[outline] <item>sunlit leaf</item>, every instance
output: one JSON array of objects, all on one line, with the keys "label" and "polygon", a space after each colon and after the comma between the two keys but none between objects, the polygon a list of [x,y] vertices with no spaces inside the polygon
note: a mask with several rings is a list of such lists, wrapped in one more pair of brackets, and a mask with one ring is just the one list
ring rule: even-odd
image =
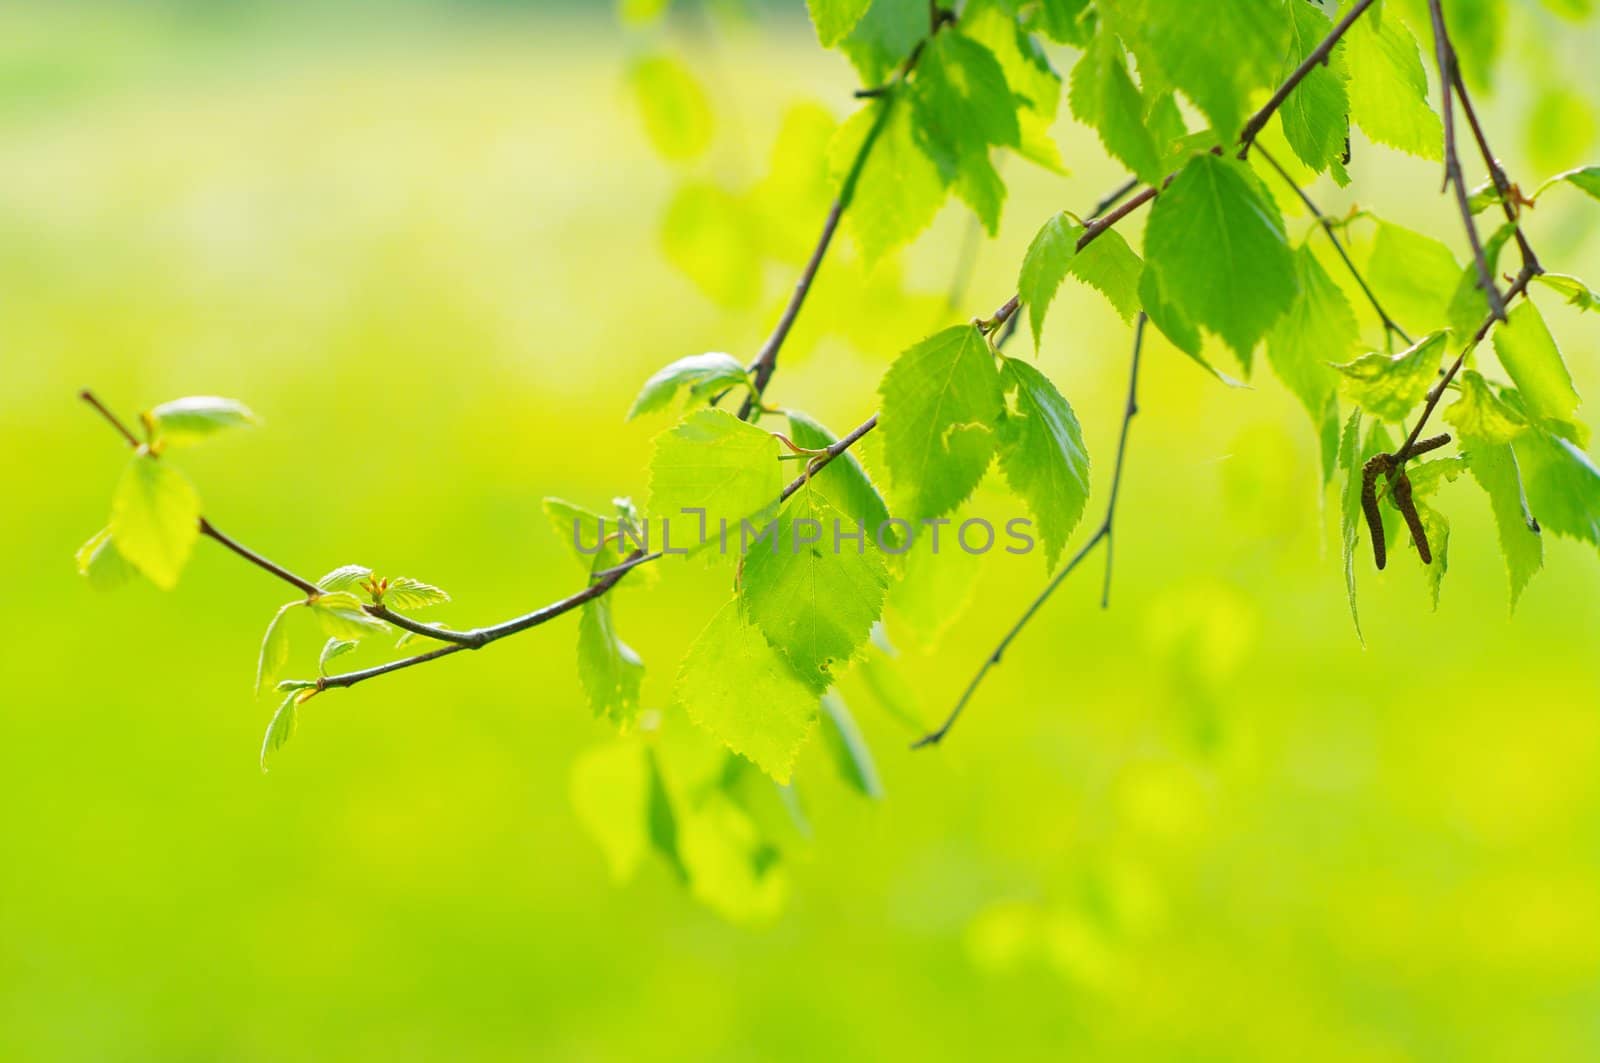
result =
[{"label": "sunlit leaf", "polygon": [[256,422],[255,415],[245,406],[235,400],[212,396],[192,396],[171,401],[157,406],[148,412],[147,416],[162,447],[187,446],[229,428],[247,426]]},{"label": "sunlit leaf", "polygon": [[109,527],[98,532],[80,547],[74,556],[80,573],[94,589],[104,591],[121,586],[131,579],[135,571],[118,550],[112,540],[111,531]]},{"label": "sunlit leaf", "polygon": [[687,388],[691,396],[701,396],[746,382],[744,365],[727,353],[709,352],[678,359],[659,370],[646,381],[626,415],[629,420],[642,413],[653,412],[667,407],[682,389]]},{"label": "sunlit leaf", "polygon": [[126,466],[114,494],[109,528],[114,545],[124,558],[160,588],[173,589],[199,535],[200,501],[189,481],[171,465],[140,449]]},{"label": "sunlit leaf", "polygon": [[1402,352],[1390,355],[1375,352],[1333,367],[1344,375],[1344,391],[1364,409],[1375,416],[1390,422],[1401,422],[1423,398],[1436,379],[1449,334],[1447,329],[1430,334]]}]

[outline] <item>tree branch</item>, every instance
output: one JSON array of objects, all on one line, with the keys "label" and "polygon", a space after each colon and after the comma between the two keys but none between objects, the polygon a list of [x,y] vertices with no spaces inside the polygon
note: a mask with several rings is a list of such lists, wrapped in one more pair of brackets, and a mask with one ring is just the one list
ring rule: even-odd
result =
[{"label": "tree branch", "polygon": [[1490,147],[1462,77],[1458,64],[1452,64],[1452,83],[1479,150],[1496,189],[1505,217],[1514,227],[1513,233],[1521,255],[1524,268],[1533,270],[1536,275],[1544,271],[1522,229],[1516,207],[1511,182]]},{"label": "tree branch", "polygon": [[1108,545],[1107,572],[1102,606],[1109,592],[1110,568],[1110,546],[1131,421],[1138,411],[1137,388],[1146,316],[1141,312],[1136,322],[1127,401],[1124,410],[1110,493],[1104,518],[1093,534],[1033,600],[981,665],[942,724],[912,744],[913,749],[939,744],[956,723],[989,671],[1000,662],[1011,644],[1055,591],[1102,541]]},{"label": "tree branch", "polygon": [[1290,94],[1314,68],[1326,62],[1332,49],[1361,15],[1373,4],[1375,0],[1359,0],[1286,79],[1263,106],[1246,123],[1240,135],[1239,160],[1246,158],[1256,138],[1276,111],[1286,102]]},{"label": "tree branch", "polygon": [[1455,53],[1448,34],[1439,0],[1428,0],[1434,37],[1436,61],[1440,79],[1445,162],[1445,184],[1447,188],[1453,185],[1455,198],[1492,316],[1496,320],[1505,320],[1505,302],[1495,283],[1475,225],[1457,151],[1454,120],[1452,87],[1459,76]]},{"label": "tree branch", "polygon": [[[1406,461],[1424,451],[1418,444],[1418,439],[1449,385],[1462,367],[1467,357],[1486,336],[1498,319],[1492,312],[1479,327],[1445,373],[1427,394],[1423,411],[1402,445],[1395,453],[1396,470],[1401,469]],[[1525,266],[1519,273],[1506,293],[1507,299],[1513,299],[1525,293],[1537,272]]]},{"label": "tree branch", "polygon": [[1318,222],[1351,275],[1355,280],[1381,321],[1386,333],[1397,336],[1409,346],[1414,342],[1411,336],[1393,320],[1376,296],[1337,235],[1332,220],[1324,214],[1309,196],[1265,148],[1257,144],[1257,152],[1296,194]]},{"label": "tree branch", "polygon": [[[217,542],[250,563],[302,591],[309,597],[315,597],[323,593],[316,584],[299,576],[280,565],[247,548],[222,532],[201,515],[198,524],[199,533]],[[78,396],[99,413],[123,438],[131,448],[138,450],[142,445],[137,438],[117,416],[89,389],[83,389]]]},{"label": "tree branch", "polygon": [[881,100],[877,116],[857,152],[826,217],[817,242],[776,325],[748,367],[753,387],[740,409],[739,417],[747,421],[759,410],[764,392],[776,369],[778,356],[812,287],[845,211],[850,206],[861,175],[872,150],[885,128],[897,98],[896,89],[914,70],[929,39],[954,18],[953,14],[931,3],[929,32],[911,51],[894,80],[873,93],[872,98]]}]

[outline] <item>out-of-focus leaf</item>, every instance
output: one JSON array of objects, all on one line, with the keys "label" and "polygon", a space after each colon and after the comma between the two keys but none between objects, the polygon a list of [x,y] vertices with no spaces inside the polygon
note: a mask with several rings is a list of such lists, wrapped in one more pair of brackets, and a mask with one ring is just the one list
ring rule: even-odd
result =
[{"label": "out-of-focus leaf", "polygon": [[199,535],[200,501],[189,481],[172,466],[141,449],[127,464],[115,491],[109,528],[112,541],[123,557],[161,589],[173,589]]},{"label": "out-of-focus leaf", "polygon": [[627,77],[643,119],[647,135],[658,152],[667,159],[686,160],[700,155],[710,143],[713,127],[711,109],[705,93],[695,76],[682,61],[668,54],[658,53],[637,58],[630,66]]},{"label": "out-of-focus leaf", "polygon": [[78,569],[94,589],[102,591],[114,589],[126,583],[133,575],[135,570],[116,548],[109,527],[98,532],[80,547],[75,556]]},{"label": "out-of-focus leaf", "polygon": [[642,413],[652,412],[667,407],[682,388],[688,388],[690,395],[696,397],[747,381],[744,365],[730,355],[722,352],[710,352],[678,359],[659,370],[646,381],[626,415],[629,420]]},{"label": "out-of-focus leaf", "polygon": [[821,700],[822,735],[836,769],[842,778],[860,793],[869,798],[879,799],[884,795],[871,751],[846,705],[836,692],[830,691],[823,694]]},{"label": "out-of-focus leaf", "polygon": [[156,406],[146,415],[154,429],[156,438],[162,447],[184,446],[201,441],[214,434],[229,428],[247,426],[256,422],[255,416],[246,406],[235,400],[212,396],[193,396],[175,400]]}]

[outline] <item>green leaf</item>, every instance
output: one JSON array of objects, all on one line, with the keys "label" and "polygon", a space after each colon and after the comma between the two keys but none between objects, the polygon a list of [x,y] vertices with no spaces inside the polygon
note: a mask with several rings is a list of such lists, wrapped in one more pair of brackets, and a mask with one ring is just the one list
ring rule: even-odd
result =
[{"label": "green leaf", "polygon": [[1069,104],[1075,117],[1095,130],[1108,152],[1122,161],[1145,183],[1156,184],[1164,178],[1162,152],[1145,121],[1145,99],[1129,73],[1122,46],[1108,26],[1101,24],[1092,42],[1072,70],[1069,80]]},{"label": "green leaf", "polygon": [[1402,422],[1415,405],[1421,401],[1436,379],[1449,334],[1448,330],[1441,330],[1430,334],[1398,354],[1369,353],[1351,362],[1335,365],[1335,369],[1344,374],[1345,392],[1364,409],[1380,419],[1392,422]]},{"label": "green leaf", "polygon": [[1044,48],[1023,29],[1014,15],[998,3],[967,4],[961,14],[960,33],[986,48],[999,64],[1010,92],[1021,100],[1027,109],[1017,114],[1024,141],[1027,137],[1026,120],[1032,119],[1047,127],[1059,110],[1061,79],[1052,66]]},{"label": "green leaf", "polygon": [[659,370],[647,380],[626,415],[627,421],[642,413],[653,412],[667,407],[681,390],[687,386],[691,397],[698,397],[748,381],[744,367],[738,360],[723,352],[710,352],[678,359]]},{"label": "green leaf", "polygon": [[1510,443],[1463,434],[1460,443],[1474,479],[1488,496],[1509,578],[1511,608],[1515,608],[1522,592],[1543,563],[1543,546],[1538,524],[1530,512],[1515,451]]},{"label": "green leaf", "polygon": [[300,688],[289,692],[275,712],[265,733],[260,755],[261,770],[265,773],[269,756],[281,750],[292,737],[296,725],[298,708],[314,693],[314,689]]},{"label": "green leaf", "polygon": [[285,604],[277,611],[264,634],[259,653],[255,689],[258,696],[264,688],[274,682],[282,672],[287,662],[289,651],[289,637],[284,621],[289,609],[307,604],[301,600]]},{"label": "green leaf", "polygon": [[449,602],[451,597],[440,588],[408,577],[397,577],[390,580],[383,593],[383,603],[390,608],[401,611],[409,611]]},{"label": "green leaf", "polygon": [[[865,524],[870,535],[876,534],[890,518],[887,507],[877,488],[871,481],[854,453],[847,451],[812,476],[810,483],[824,493],[830,501],[847,515]],[[794,410],[787,410],[791,439],[800,447],[815,450],[831,447],[838,440],[828,429],[805,414]]]},{"label": "green leaf", "polygon": [[384,633],[389,630],[387,623],[367,614],[364,610],[362,601],[353,594],[345,591],[335,591],[320,595],[306,603],[316,617],[326,634],[333,638],[358,640],[371,635]]},{"label": "green leaf", "polygon": [[1087,27],[1093,24],[1089,14],[1090,0],[1041,0],[1033,6],[1031,26],[1055,41],[1082,47],[1087,41]]},{"label": "green leaf", "polygon": [[[910,107],[896,97],[875,102],[850,117],[840,128],[830,148],[830,166],[841,188],[849,179],[859,152],[867,137],[878,127],[877,137],[856,178],[845,220],[869,266],[913,239],[926,228],[947,198],[949,181],[917,141]],[[878,128],[881,107],[889,109]]]},{"label": "green leaf", "polygon": [[1351,115],[1371,139],[1425,159],[1442,158],[1442,124],[1428,103],[1428,82],[1416,40],[1399,18],[1375,18],[1371,13],[1357,20],[1346,35],[1346,58],[1350,75],[1348,87]]},{"label": "green leaf", "polygon": [[1156,200],[1145,232],[1145,256],[1149,267],[1158,274],[1160,295],[1186,318],[1213,331],[1228,342],[1248,369],[1253,347],[1296,296],[1294,266],[1278,211],[1246,168],[1235,161],[1207,154],[1194,157]]},{"label": "green leaf", "polygon": [[1565,183],[1580,189],[1595,199],[1600,200],[1600,165],[1591,165],[1567,171],[1556,175],[1543,182],[1535,192],[1532,198],[1536,199],[1552,186]]},{"label": "green leaf", "polygon": [[1273,85],[1288,47],[1289,16],[1278,0],[1235,0],[1205,6],[1202,17],[1188,17],[1168,0],[1125,0],[1113,5],[1097,4],[1101,17],[1108,20],[1134,53],[1147,91],[1156,77],[1183,91],[1207,117],[1221,142],[1232,143],[1241,129],[1254,94]]},{"label": "green leaf", "polygon": [[1359,324],[1342,290],[1327,273],[1309,247],[1304,244],[1294,252],[1294,267],[1298,290],[1293,302],[1268,335],[1266,356],[1274,372],[1303,405],[1315,426],[1321,426],[1330,397],[1335,393],[1338,377],[1329,364],[1346,360],[1359,343]]},{"label": "green leaf", "polygon": [[1533,430],[1520,435],[1513,444],[1522,475],[1530,509],[1542,528],[1595,545],[1600,545],[1600,471],[1584,451],[1568,440],[1535,425]]},{"label": "green leaf", "polygon": [[820,43],[825,48],[832,48],[850,33],[871,5],[872,0],[807,0],[807,6]]},{"label": "green leaf", "polygon": [[200,501],[190,482],[173,467],[140,448],[125,468],[114,493],[109,529],[115,546],[125,559],[161,589],[173,589],[199,535]]},{"label": "green leaf", "polygon": [[[1342,43],[1330,54],[1326,63],[1316,65],[1290,94],[1279,112],[1285,136],[1297,156],[1316,173],[1345,157],[1348,147],[1350,106],[1346,84],[1349,78]],[[1309,2],[1291,2],[1286,5],[1291,15],[1290,51],[1280,73],[1280,81],[1309,56],[1333,28],[1331,20],[1318,6]]]},{"label": "green leaf", "polygon": [[105,528],[98,532],[79,548],[75,555],[78,570],[95,590],[102,591],[114,589],[126,583],[135,571],[118,550],[113,542],[110,528]]},{"label": "green leaf", "polygon": [[338,567],[316,581],[316,585],[324,592],[345,591],[358,587],[372,575],[371,570],[364,566],[351,564]]},{"label": "green leaf", "polygon": [[1505,321],[1495,328],[1492,339],[1494,348],[1501,363],[1511,376],[1532,413],[1556,424],[1572,426],[1580,400],[1564,361],[1537,308],[1530,301],[1522,301],[1509,312]]},{"label": "green leaf", "polygon": [[993,458],[995,441],[989,427],[998,423],[1004,407],[1000,381],[988,340],[971,324],[944,329],[903,352],[885,375],[879,389],[882,399],[880,418],[885,456],[900,509],[912,521],[938,516],[956,507],[976,486]]},{"label": "green leaf", "polygon": [[1017,288],[1028,309],[1029,320],[1037,351],[1047,310],[1065,276],[1070,274],[1100,291],[1126,321],[1140,310],[1139,284],[1144,264],[1115,230],[1107,230],[1080,251],[1076,247],[1085,230],[1063,211],[1049,219],[1036,235],[1023,260]]},{"label": "green leaf", "polygon": [[1433,562],[1424,566],[1424,579],[1430,595],[1431,607],[1437,611],[1443,578],[1448,569],[1450,524],[1442,512],[1418,500],[1415,506],[1429,544]]},{"label": "green leaf", "polygon": [[778,532],[769,545],[754,547],[744,558],[741,594],[747,616],[760,627],[771,644],[791,665],[795,674],[818,694],[827,689],[865,641],[882,611],[888,580],[884,559],[872,542],[873,529],[865,530],[863,544],[838,539],[838,531],[855,532],[852,521],[809,483],[786,502],[778,517]]},{"label": "green leaf", "polygon": [[657,436],[651,467],[651,499],[649,510],[652,516],[683,523],[688,510],[703,510],[710,530],[724,519],[736,530],[741,520],[754,517],[773,506],[783,486],[783,469],[778,460],[778,444],[772,435],[719,409],[697,411],[669,430]]},{"label": "green leaf", "polygon": [[1443,419],[1452,426],[1463,440],[1471,439],[1494,444],[1508,443],[1527,430],[1527,423],[1523,417],[1494,394],[1481,374],[1469,368],[1458,375],[1459,397],[1444,411]]},{"label": "green leaf", "polygon": [[795,675],[758,628],[744,618],[737,598],[725,604],[689,650],[678,675],[675,698],[691,719],[734,751],[753,762],[782,784],[789,781],[795,759],[816,721],[817,695]]},{"label": "green leaf", "polygon": [[613,596],[607,595],[593,600],[583,606],[580,614],[577,644],[579,677],[591,707],[597,715],[609,719],[620,726],[630,724],[638,713],[640,692],[644,669],[643,663],[635,651],[620,639],[615,629],[612,612]]},{"label": "green leaf", "polygon": [[1588,288],[1584,282],[1573,276],[1557,273],[1545,273],[1535,276],[1535,281],[1543,284],[1562,295],[1569,305],[1576,306],[1580,311],[1600,310],[1600,295]]},{"label": "green leaf", "polygon": [[1403,321],[1438,324],[1448,320],[1448,309],[1463,269],[1446,246],[1438,241],[1389,222],[1380,222],[1367,266],[1367,277],[1393,315]]},{"label": "green leaf", "polygon": [[1103,231],[1097,238],[1072,257],[1068,265],[1068,272],[1079,280],[1101,292],[1125,321],[1131,321],[1141,308],[1139,287],[1145,264],[1115,229]]},{"label": "green leaf", "polygon": [[163,447],[185,446],[197,442],[228,428],[248,426],[256,422],[255,415],[245,406],[235,400],[211,396],[192,396],[164,403],[149,411],[146,416],[154,431],[155,437]]},{"label": "green leaf", "polygon": [[673,0],[615,0],[619,19],[625,26],[644,26],[656,21],[667,11]]},{"label": "green leaf", "polygon": [[840,776],[862,795],[872,799],[882,799],[883,792],[871,751],[848,708],[838,694],[831,691],[821,696],[822,735],[826,746]]},{"label": "green leaf", "polygon": [[875,0],[841,44],[841,49],[856,68],[866,86],[880,86],[928,32],[928,12],[925,5],[914,0]]},{"label": "green leaf", "polygon": [[339,657],[348,653],[356,648],[360,643],[356,640],[350,640],[331,638],[326,641],[319,657],[319,673],[327,676],[329,663]]},{"label": "green leaf", "polygon": [[1359,640],[1365,645],[1359,617],[1355,568],[1355,553],[1359,545],[1363,517],[1361,507],[1362,467],[1365,457],[1360,451],[1361,410],[1352,410],[1344,430],[1339,448],[1338,465],[1347,474],[1341,496],[1341,534],[1342,560],[1349,607]]},{"label": "green leaf", "polygon": [[668,54],[659,53],[638,57],[629,66],[627,80],[643,119],[646,133],[658,153],[671,160],[689,160],[703,153],[710,143],[713,127],[712,115],[707,97],[694,75],[682,61]]},{"label": "green leaf", "polygon": [[[591,557],[603,551],[600,542],[603,523],[611,527],[604,532],[607,538],[615,534],[616,525],[609,520],[584,507],[556,497],[547,497],[542,500],[542,507],[558,539],[585,571],[589,571],[593,564]],[[582,550],[592,551],[587,556]]]},{"label": "green leaf", "polygon": [[1064,211],[1047,220],[1033,239],[1023,259],[1018,280],[1018,292],[1027,309],[1035,350],[1039,348],[1043,325],[1048,308],[1067,272],[1069,264],[1076,253],[1076,243],[1083,233],[1083,227],[1074,222]]},{"label": "green leaf", "polygon": [[945,179],[974,210],[992,236],[997,230],[1005,187],[989,158],[989,146],[1020,147],[1021,134],[1017,116],[1017,102],[994,55],[979,43],[959,33],[947,32],[934,36],[926,46],[912,86],[911,101],[920,142]]},{"label": "green leaf", "polygon": [[1001,372],[1004,388],[1011,401],[1013,412],[1008,413],[1000,428],[1000,463],[1009,485],[1026,502],[1045,546],[1047,570],[1053,571],[1070,534],[1081,518],[1090,492],[1090,465],[1080,426],[1071,407],[1046,376],[1024,361],[1005,357]]}]

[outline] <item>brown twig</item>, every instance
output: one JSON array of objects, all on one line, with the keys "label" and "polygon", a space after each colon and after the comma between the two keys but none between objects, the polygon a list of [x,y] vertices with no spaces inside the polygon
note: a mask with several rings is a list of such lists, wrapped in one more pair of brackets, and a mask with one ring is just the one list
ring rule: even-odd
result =
[{"label": "brown twig", "polygon": [[1441,112],[1444,142],[1445,187],[1453,187],[1455,199],[1493,319],[1505,320],[1505,301],[1496,285],[1475,225],[1456,145],[1452,87],[1458,74],[1456,56],[1448,34],[1439,0],[1429,0],[1435,48],[1435,56],[1441,84]]},{"label": "brown twig", "polygon": [[1238,159],[1246,158],[1256,138],[1274,113],[1285,103],[1292,92],[1311,71],[1326,61],[1332,49],[1361,15],[1373,4],[1375,0],[1359,0],[1286,79],[1263,106],[1246,122],[1239,139]]},{"label": "brown twig", "polygon": [[1106,512],[1102,521],[1090,537],[1032,601],[990,654],[985,658],[942,724],[912,743],[913,749],[936,745],[942,741],[960,717],[990,670],[1000,663],[1008,648],[1056,590],[1098,545],[1104,542],[1108,548],[1106,585],[1102,597],[1102,606],[1108,599],[1110,573],[1110,547],[1131,422],[1138,412],[1137,389],[1146,316],[1141,312],[1135,325],[1128,390]]}]

